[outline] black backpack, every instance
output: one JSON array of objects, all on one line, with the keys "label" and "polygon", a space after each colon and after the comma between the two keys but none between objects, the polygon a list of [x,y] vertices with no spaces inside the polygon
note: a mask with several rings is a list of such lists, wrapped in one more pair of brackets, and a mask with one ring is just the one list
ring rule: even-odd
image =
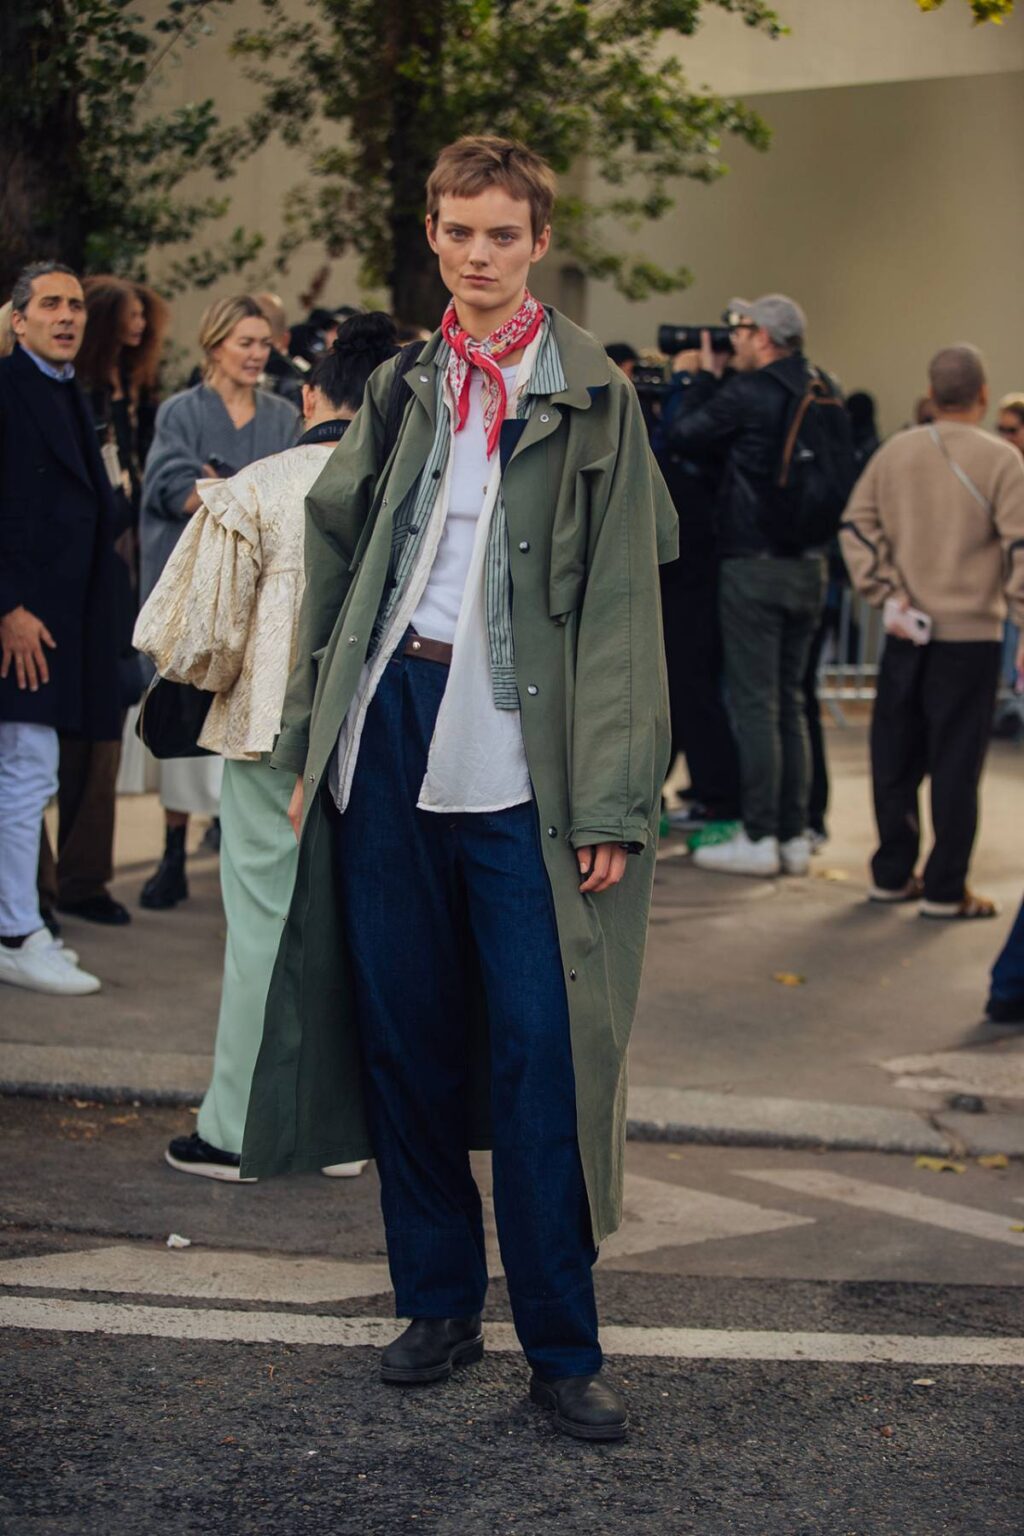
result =
[{"label": "black backpack", "polygon": [[385,416],[381,463],[382,469],[386,466],[397,443],[412,394],[404,385],[404,377],[415,365],[423,349],[423,343],[415,342],[406,346],[401,350],[391,384]]},{"label": "black backpack", "polygon": [[790,417],[777,476],[765,505],[765,530],[775,553],[793,555],[827,546],[837,535],[841,517],[858,475],[850,420],[843,401],[830,379],[821,370],[809,367],[807,387]]}]

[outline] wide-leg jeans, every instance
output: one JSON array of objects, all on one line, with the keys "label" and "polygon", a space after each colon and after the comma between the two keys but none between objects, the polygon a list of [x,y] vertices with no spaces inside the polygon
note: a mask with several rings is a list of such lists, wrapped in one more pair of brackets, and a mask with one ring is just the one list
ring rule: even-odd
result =
[{"label": "wide-leg jeans", "polygon": [[482,1310],[487,1284],[481,1202],[469,1165],[470,1039],[466,944],[475,947],[486,1003],[490,1040],[493,1191],[499,1241],[517,1334],[535,1373],[548,1380],[596,1372],[602,1363],[591,1269],[596,1258],[578,1142],[567,999],[550,886],[543,863],[535,805],[531,802],[495,813],[443,814],[416,809],[431,739],[449,671],[440,663],[401,657],[389,662],[366,718],[349,804],[336,823],[338,871],[353,967],[368,1111],[398,1316],[459,1318]]}]

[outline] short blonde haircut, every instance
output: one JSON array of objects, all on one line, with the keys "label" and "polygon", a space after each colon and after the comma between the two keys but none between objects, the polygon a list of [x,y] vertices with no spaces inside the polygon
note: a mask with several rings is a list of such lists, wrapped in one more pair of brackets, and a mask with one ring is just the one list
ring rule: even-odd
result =
[{"label": "short blonde haircut", "polygon": [[1024,426],[1024,392],[1014,392],[1004,396],[998,403],[998,412],[1011,412],[1016,415],[1020,424]]},{"label": "short blonde haircut", "polygon": [[255,298],[249,294],[214,300],[205,310],[200,320],[198,340],[206,359],[203,370],[204,376],[208,376],[213,364],[211,355],[213,350],[228,338],[237,325],[242,321],[251,318],[259,319],[270,325],[267,317]]},{"label": "short blonde haircut", "polygon": [[537,241],[550,223],[556,194],[556,181],[552,169],[542,158],[519,141],[493,136],[466,136],[443,149],[439,155],[426,187],[427,212],[434,224],[437,220],[442,196],[474,197],[493,186],[499,187],[515,200],[529,202],[533,239]]}]

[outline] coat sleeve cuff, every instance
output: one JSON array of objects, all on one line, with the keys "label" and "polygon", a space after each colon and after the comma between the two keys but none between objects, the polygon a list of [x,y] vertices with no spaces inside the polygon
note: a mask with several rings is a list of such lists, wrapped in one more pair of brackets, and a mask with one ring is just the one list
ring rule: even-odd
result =
[{"label": "coat sleeve cuff", "polygon": [[270,759],[270,766],[275,769],[301,775],[304,771],[308,750],[308,737],[305,732],[294,728],[289,728],[284,730],[278,738]]},{"label": "coat sleeve cuff", "polygon": [[576,850],[604,843],[615,843],[626,847],[631,852],[643,852],[650,842],[650,829],[648,823],[637,818],[618,820],[574,822],[569,834],[569,843]]}]

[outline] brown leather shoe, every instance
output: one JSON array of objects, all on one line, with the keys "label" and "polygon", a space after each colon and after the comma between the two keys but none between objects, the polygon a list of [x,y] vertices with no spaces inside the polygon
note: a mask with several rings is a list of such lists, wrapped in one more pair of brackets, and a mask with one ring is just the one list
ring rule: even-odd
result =
[{"label": "brown leather shoe", "polygon": [[627,1409],[622,1396],[602,1373],[546,1381],[533,1376],[530,1385],[530,1399],[537,1405],[553,1411],[557,1428],[568,1436],[593,1441],[613,1441],[625,1438],[628,1428]]}]

